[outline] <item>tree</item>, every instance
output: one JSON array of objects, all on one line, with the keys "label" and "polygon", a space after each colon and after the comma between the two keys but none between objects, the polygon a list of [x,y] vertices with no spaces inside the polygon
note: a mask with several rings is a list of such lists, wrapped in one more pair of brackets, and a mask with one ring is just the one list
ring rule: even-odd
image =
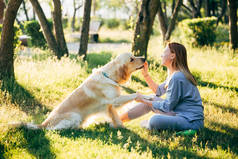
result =
[{"label": "tree", "polygon": [[195,3],[194,0],[188,0],[190,5],[192,8],[192,14],[193,18],[196,18],[201,17],[201,12],[200,11],[202,4],[202,0],[195,0]]},{"label": "tree", "polygon": [[28,12],[26,6],[25,0],[23,0],[23,4],[22,2],[23,6],[23,8],[26,18],[27,22],[28,21],[30,20],[28,14]]},{"label": "tree", "polygon": [[92,0],[85,0],[84,6],[84,10],[83,21],[81,32],[80,44],[79,53],[78,51],[79,56],[80,56],[84,55],[84,59],[86,59],[88,43],[89,31],[90,20],[91,8]]},{"label": "tree", "polygon": [[5,4],[3,0],[0,0],[0,24],[2,24],[3,20],[3,18],[4,14]]},{"label": "tree", "polygon": [[132,46],[132,51],[136,56],[140,56],[145,55],[146,58],[147,56],[147,50],[148,44],[152,30],[152,28],[155,16],[158,10],[158,6],[159,0],[142,0],[141,7],[137,21],[134,36],[134,40]]},{"label": "tree", "polygon": [[231,46],[232,49],[234,50],[238,48],[238,39],[237,24],[237,1],[235,0],[227,0],[228,4],[229,12],[229,26],[230,28],[229,35]]},{"label": "tree", "polygon": [[222,9],[220,15],[218,15],[217,22],[217,26],[220,20],[221,21],[223,16],[225,15],[227,8],[227,4],[226,0],[222,0],[220,1],[221,3]]},{"label": "tree", "polygon": [[54,22],[54,28],[56,28],[55,33],[56,31],[56,39],[54,36],[49,24],[43,11],[38,1],[39,0],[30,0],[31,3],[39,19],[41,27],[43,31],[43,33],[49,47],[57,57],[59,60],[64,54],[68,55],[68,52],[67,47],[65,41],[62,25],[62,21],[61,19],[62,15],[61,10],[61,3],[59,3],[59,0],[54,0],[55,10],[54,12],[55,16],[53,16]]},{"label": "tree", "polygon": [[62,15],[61,4],[60,0],[53,0],[54,5],[53,18],[53,26],[55,31],[55,35],[57,44],[60,49],[57,55],[57,57],[61,57],[65,55],[69,56],[68,55],[68,51],[64,35],[62,21]]},{"label": "tree", "polygon": [[211,16],[210,12],[210,8],[209,4],[210,0],[205,0],[205,11],[206,17],[210,17]]},{"label": "tree", "polygon": [[16,18],[17,12],[22,2],[22,0],[9,0],[7,6],[6,11],[4,15],[2,32],[1,36],[0,51],[0,79],[14,77],[14,61],[13,57],[14,53],[14,48],[13,44],[14,38],[14,22]]},{"label": "tree", "polygon": [[[201,17],[201,13],[200,10],[202,6],[202,2],[204,1],[200,0],[194,0],[196,1],[192,0],[188,0],[189,4],[190,7],[189,7],[183,3],[182,4],[183,9],[185,9],[184,11],[188,14],[193,18],[196,18]],[[211,0],[206,0],[205,8],[207,6],[208,2],[209,1]],[[207,12],[208,10],[206,10],[206,14],[208,14],[208,12]],[[210,14],[210,9],[209,12]]]},{"label": "tree", "polygon": [[72,19],[71,26],[72,32],[76,31],[75,30],[75,22],[77,10],[79,10],[82,6],[82,4],[78,5],[76,5],[76,0],[73,0],[73,4],[74,10]]},{"label": "tree", "polygon": [[171,34],[175,27],[175,23],[177,18],[178,13],[183,2],[182,0],[177,0],[177,1],[174,8],[171,18],[170,22],[167,21],[167,18],[163,12],[162,9],[160,1],[159,0],[158,11],[158,16],[160,24],[160,27],[162,32],[163,40],[164,42],[170,39]]},{"label": "tree", "polygon": [[[179,10],[182,4],[182,0],[177,0],[177,1],[174,7],[173,13],[170,21],[168,25],[168,22],[167,17],[163,11],[162,6],[160,0],[143,0],[141,5],[141,9],[139,13],[139,16],[137,21],[136,26],[134,37],[134,42],[132,46],[132,52],[134,52],[136,56],[137,55],[145,55],[146,58],[147,56],[147,49],[150,36],[155,16],[158,13],[159,20],[162,33],[164,41],[169,39],[173,30],[174,30],[176,20],[178,13]],[[163,8],[165,8],[166,3],[163,3]]]},{"label": "tree", "polygon": [[49,47],[59,59],[60,57],[59,55],[58,57],[59,48],[54,37],[49,24],[45,15],[38,1],[39,0],[30,0],[31,4],[32,4],[33,8],[37,15],[39,19],[41,27],[42,27],[43,33]]}]

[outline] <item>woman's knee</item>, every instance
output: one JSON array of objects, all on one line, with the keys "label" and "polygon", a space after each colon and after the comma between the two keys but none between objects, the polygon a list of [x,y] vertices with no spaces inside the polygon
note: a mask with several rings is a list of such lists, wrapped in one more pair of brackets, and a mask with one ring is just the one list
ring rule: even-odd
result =
[{"label": "woman's knee", "polygon": [[168,129],[175,130],[185,129],[185,128],[187,124],[181,119],[180,118],[180,117],[173,116],[161,115],[154,115],[154,117],[153,115],[149,121],[149,129],[162,130]]},{"label": "woman's knee", "polygon": [[163,127],[163,121],[161,115],[155,115],[151,117],[149,121],[149,129],[152,129],[150,130],[154,129],[159,130],[157,129],[162,129]]}]

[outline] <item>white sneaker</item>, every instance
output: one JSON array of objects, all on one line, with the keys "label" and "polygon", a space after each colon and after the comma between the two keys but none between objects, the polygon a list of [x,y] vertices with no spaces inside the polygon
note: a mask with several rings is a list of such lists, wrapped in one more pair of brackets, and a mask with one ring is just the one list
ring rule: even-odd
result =
[{"label": "white sneaker", "polygon": [[144,120],[142,121],[141,121],[140,125],[142,128],[149,129],[149,121],[148,120]]}]

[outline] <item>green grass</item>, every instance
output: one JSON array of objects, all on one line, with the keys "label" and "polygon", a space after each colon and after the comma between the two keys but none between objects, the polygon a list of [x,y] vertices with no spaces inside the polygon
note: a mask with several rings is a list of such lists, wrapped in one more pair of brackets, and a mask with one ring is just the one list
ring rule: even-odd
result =
[{"label": "green grass", "polygon": [[[238,56],[233,54],[225,47],[218,50],[210,47],[198,48],[192,48],[187,45],[189,66],[191,70],[198,80],[199,88],[203,100],[205,117],[205,128],[200,131],[194,136],[179,136],[173,131],[151,132],[141,128],[139,125],[141,120],[148,119],[153,114],[150,113],[142,117],[129,122],[125,124],[125,128],[115,129],[110,128],[108,124],[91,125],[85,129],[73,130],[52,131],[42,130],[29,130],[24,128],[10,129],[4,126],[0,127],[0,158],[87,158],[91,159],[98,158],[126,158],[194,158],[238,158]],[[31,56],[22,55],[16,56],[15,65],[15,79],[0,82],[0,124],[5,125],[9,122],[20,121],[40,123],[47,117],[48,113],[89,76],[93,69],[103,65],[115,57],[115,53],[111,52],[89,53],[86,63],[74,55],[59,61],[47,52],[35,49]],[[155,81],[158,83],[162,82],[166,77],[166,72],[164,68],[160,66],[159,56],[163,49],[160,38],[153,37],[149,45],[149,51],[150,73]],[[132,89],[145,94],[152,93],[146,84],[140,72],[135,72],[130,81],[127,85]],[[123,107],[119,112],[125,111],[129,107]],[[123,90],[123,94],[128,93]]]}]

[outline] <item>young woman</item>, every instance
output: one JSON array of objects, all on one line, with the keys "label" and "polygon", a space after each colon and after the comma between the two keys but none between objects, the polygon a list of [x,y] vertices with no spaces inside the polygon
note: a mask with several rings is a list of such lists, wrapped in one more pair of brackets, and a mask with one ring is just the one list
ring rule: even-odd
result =
[{"label": "young woman", "polygon": [[[143,115],[151,111],[157,113],[151,117],[149,121],[143,121],[141,126],[150,129],[163,130],[167,129],[180,130],[185,130],[190,129],[197,130],[204,127],[204,123],[203,122],[204,118],[202,101],[197,86],[196,88],[197,83],[195,79],[191,73],[188,67],[187,60],[187,55],[186,48],[182,44],[176,43],[169,43],[161,56],[162,58],[162,65],[167,67],[168,73],[168,77],[162,84],[158,86],[151,78],[148,73],[148,65],[149,64],[145,63],[142,73],[148,85],[153,91],[156,95],[154,99],[150,100],[143,98],[144,95],[138,94],[136,101],[141,102],[127,112],[123,114],[120,118],[124,122],[134,119]],[[166,92],[166,98],[164,99],[158,98]]]}]

